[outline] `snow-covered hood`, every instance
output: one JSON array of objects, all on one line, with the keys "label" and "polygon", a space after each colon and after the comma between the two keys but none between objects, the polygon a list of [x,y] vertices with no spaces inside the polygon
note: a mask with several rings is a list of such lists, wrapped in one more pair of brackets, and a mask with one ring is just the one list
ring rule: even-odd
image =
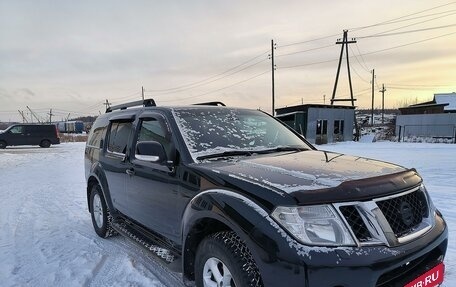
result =
[{"label": "snow-covered hood", "polygon": [[[403,167],[389,163],[370,159],[329,152],[313,150],[308,151],[289,153],[281,153],[248,157],[241,157],[236,160],[224,161],[217,161],[205,164],[201,164],[207,169],[226,178],[230,178],[245,181],[255,185],[274,190],[279,192],[296,195],[308,193],[316,195],[319,191],[326,190],[324,191],[332,190],[344,183],[374,178],[382,178],[388,175],[401,173],[410,171]],[[388,185],[395,185],[391,180]],[[412,181],[416,185],[416,178]],[[411,172],[417,177],[415,171]],[[405,181],[401,177],[401,181]]]}]

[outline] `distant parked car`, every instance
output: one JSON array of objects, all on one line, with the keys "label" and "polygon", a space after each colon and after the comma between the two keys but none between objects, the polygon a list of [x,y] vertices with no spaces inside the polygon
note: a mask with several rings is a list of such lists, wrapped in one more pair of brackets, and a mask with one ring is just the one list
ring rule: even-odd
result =
[{"label": "distant parked car", "polygon": [[55,125],[50,124],[46,125],[40,124],[19,124],[17,125],[13,125],[7,128],[4,132],[0,133],[0,149],[4,149],[8,146],[31,145],[38,145],[43,148],[47,148],[51,146],[51,144],[60,144],[60,140],[58,131]]}]

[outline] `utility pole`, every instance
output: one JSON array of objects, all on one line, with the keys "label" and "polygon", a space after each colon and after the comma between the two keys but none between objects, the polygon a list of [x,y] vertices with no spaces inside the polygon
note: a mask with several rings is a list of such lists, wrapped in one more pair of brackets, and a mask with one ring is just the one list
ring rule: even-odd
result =
[{"label": "utility pole", "polygon": [[51,108],[49,114],[48,112],[49,118],[49,124],[53,123],[52,122],[52,117],[53,115],[52,110]]},{"label": "utility pole", "polygon": [[[357,41],[353,38],[350,40],[348,40],[348,30],[344,30],[343,33],[343,37],[342,42],[339,38],[336,44],[341,44],[341,50],[335,82],[332,95],[331,104],[332,106],[334,103],[334,101],[351,101],[353,107],[354,105],[354,101],[356,101],[353,96],[353,91],[351,77],[349,61],[348,46],[348,44],[356,43]],[[348,74],[350,93],[351,99],[335,99],[336,92],[337,88],[341,65],[343,57],[344,52],[344,48],[346,51],[346,58]]]},{"label": "utility pole", "polygon": [[[350,70],[349,59],[348,44],[356,43],[357,42],[355,38],[348,40],[348,30],[344,30],[343,35],[342,42],[339,38],[336,42],[336,44],[341,44],[341,49],[336,77],[334,86],[331,100],[330,101],[332,107],[335,101],[350,101],[352,106],[355,107],[354,103],[357,99],[354,99]],[[335,99],[338,81],[340,72],[341,65],[343,58],[344,48],[346,52],[346,57],[348,76],[350,92],[350,99]],[[354,140],[358,142],[360,134],[358,125],[357,123],[356,114],[354,111],[354,119],[353,124],[354,122],[355,135]]]},{"label": "utility pole", "polygon": [[383,93],[382,94],[382,124],[384,124],[384,94],[386,90],[384,84],[382,84],[382,88],[379,92]]},{"label": "utility pole", "polygon": [[145,98],[144,96],[144,92],[145,92],[143,85],[142,87],[142,98],[143,102]]},{"label": "utility pole", "polygon": [[374,89],[375,73],[375,69],[373,69],[372,72],[372,82],[371,80],[372,88],[372,96],[371,113],[371,124],[373,127],[374,123]]},{"label": "utility pole", "polygon": [[106,99],[105,103],[102,103],[106,106],[106,110],[110,107],[111,103],[108,103],[110,102]]},{"label": "utility pole", "polygon": [[271,115],[274,116],[275,114],[275,89],[274,74],[275,70],[274,57],[274,51],[276,48],[276,44],[274,44],[274,40],[272,38],[271,40],[271,52],[270,56],[272,67],[272,111]]}]

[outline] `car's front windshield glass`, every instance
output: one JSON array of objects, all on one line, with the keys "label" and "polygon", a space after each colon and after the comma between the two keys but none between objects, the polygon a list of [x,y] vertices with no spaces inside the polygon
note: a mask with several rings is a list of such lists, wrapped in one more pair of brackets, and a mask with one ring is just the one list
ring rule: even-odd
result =
[{"label": "car's front windshield glass", "polygon": [[243,109],[219,108],[203,108],[174,108],[173,113],[182,135],[194,160],[212,154],[237,151],[262,151],[270,149],[281,148],[311,149],[311,147],[278,121],[260,111]]}]

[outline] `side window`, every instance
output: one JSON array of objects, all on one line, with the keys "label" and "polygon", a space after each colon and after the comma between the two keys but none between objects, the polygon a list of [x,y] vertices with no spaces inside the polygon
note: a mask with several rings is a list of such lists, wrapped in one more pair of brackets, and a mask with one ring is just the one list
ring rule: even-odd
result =
[{"label": "side window", "polygon": [[24,126],[16,126],[12,128],[11,127],[10,132],[13,134],[19,134],[24,133]]},{"label": "side window", "polygon": [[317,120],[317,124],[316,133],[318,135],[327,135],[327,120]]},{"label": "side window", "polygon": [[103,127],[99,127],[92,130],[92,132],[89,136],[88,145],[96,147],[101,147],[101,139],[103,135],[103,132],[105,127],[101,126]]},{"label": "side window", "polygon": [[110,128],[110,132],[108,144],[108,151],[121,154],[125,154],[129,137],[132,129],[132,122],[113,122]]},{"label": "side window", "polygon": [[140,126],[137,142],[148,141],[155,141],[161,143],[163,146],[168,157],[171,149],[171,145],[170,141],[166,138],[167,133],[161,123],[156,119],[152,118],[148,118],[141,121]]},{"label": "side window", "polygon": [[339,135],[343,135],[344,129],[344,120],[335,120],[334,123],[334,134]]}]

